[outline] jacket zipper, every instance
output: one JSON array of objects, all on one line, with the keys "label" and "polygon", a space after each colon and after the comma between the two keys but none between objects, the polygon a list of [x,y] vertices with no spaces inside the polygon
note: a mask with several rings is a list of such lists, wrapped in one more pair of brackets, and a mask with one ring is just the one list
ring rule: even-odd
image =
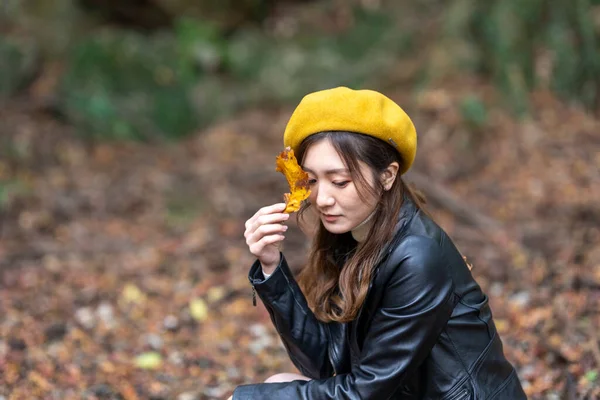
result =
[{"label": "jacket zipper", "polygon": [[[357,317],[355,320],[357,323],[362,315],[362,313],[364,308],[372,287],[373,285],[373,281],[379,269],[379,265],[375,270],[372,277],[371,278],[365,299],[365,300],[361,306]],[[354,322],[353,325],[353,329],[356,333],[356,327]]]},{"label": "jacket zipper", "polygon": [[336,376],[337,374],[336,370],[335,365],[332,358],[331,354],[328,350],[329,360],[332,366],[333,370],[333,376]]},{"label": "jacket zipper", "polygon": [[334,361],[333,362],[333,358],[332,351],[331,351],[333,343],[332,342],[332,337],[329,326],[327,326],[328,338],[329,338],[328,355],[329,360],[331,365],[333,369],[333,376],[336,376],[337,374]]},{"label": "jacket zipper", "polygon": [[252,283],[252,303],[255,308],[257,304],[256,299],[256,290],[254,285]]},{"label": "jacket zipper", "polygon": [[367,299],[369,295],[375,278],[382,264],[382,263],[386,263],[386,266],[389,261],[390,253],[395,249],[396,243],[397,238],[394,238],[390,244],[390,245],[386,252],[385,260],[380,261],[374,271],[369,283],[369,285],[365,299],[359,311],[356,321],[359,321]]},{"label": "jacket zipper", "polygon": [[[381,265],[385,263],[386,266],[389,261],[389,257],[391,257],[390,253],[391,253],[395,250],[397,243],[395,242],[400,240],[394,237],[391,242],[386,252],[384,259],[378,263],[378,265],[373,272],[365,298],[365,300],[361,306],[359,312],[355,321],[359,321],[361,316],[372,287],[374,279],[375,279],[378,272],[381,267]],[[356,333],[355,327],[353,327],[353,331]]]},{"label": "jacket zipper", "polygon": [[457,396],[452,398],[451,400],[461,400],[466,399],[469,394],[469,392],[467,389],[463,389]]}]

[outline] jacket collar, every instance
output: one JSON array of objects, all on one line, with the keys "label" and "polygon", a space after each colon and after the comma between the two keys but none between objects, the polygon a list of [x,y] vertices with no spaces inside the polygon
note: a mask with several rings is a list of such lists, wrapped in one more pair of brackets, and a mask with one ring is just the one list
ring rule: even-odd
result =
[{"label": "jacket collar", "polygon": [[393,236],[389,243],[385,247],[382,253],[382,257],[385,258],[393,251],[404,236],[408,226],[417,212],[418,208],[411,198],[405,192],[403,196],[403,201],[399,211],[398,218]]}]

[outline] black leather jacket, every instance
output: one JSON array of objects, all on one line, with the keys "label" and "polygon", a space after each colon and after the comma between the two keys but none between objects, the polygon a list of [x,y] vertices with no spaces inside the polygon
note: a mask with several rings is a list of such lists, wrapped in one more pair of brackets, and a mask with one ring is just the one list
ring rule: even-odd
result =
[{"label": "black leather jacket", "polygon": [[265,383],[239,386],[234,392],[233,400],[282,399],[415,399],[460,400],[471,399],[520,400],[526,398],[514,368],[504,357],[502,344],[495,327],[487,298],[473,278],[461,255],[444,231],[423,213],[410,200],[405,199],[400,215],[397,231],[376,270],[365,302],[357,318],[349,324],[319,322],[310,310],[283,256],[280,265],[266,281],[257,261],[251,268],[248,278],[265,305],[292,361],[302,373],[314,380],[283,383]]}]

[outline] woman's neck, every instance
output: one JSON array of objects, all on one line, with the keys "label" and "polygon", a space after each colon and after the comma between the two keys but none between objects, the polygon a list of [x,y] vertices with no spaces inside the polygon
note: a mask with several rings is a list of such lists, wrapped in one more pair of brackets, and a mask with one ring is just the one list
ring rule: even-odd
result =
[{"label": "woman's neck", "polygon": [[372,224],[372,219],[374,215],[376,210],[372,210],[374,211],[363,221],[351,231],[353,238],[358,242],[362,242],[366,237],[369,231]]}]

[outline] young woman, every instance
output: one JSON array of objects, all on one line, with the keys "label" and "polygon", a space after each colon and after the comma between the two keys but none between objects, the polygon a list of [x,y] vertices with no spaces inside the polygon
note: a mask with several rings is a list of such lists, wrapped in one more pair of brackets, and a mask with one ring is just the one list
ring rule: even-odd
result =
[{"label": "young woman", "polygon": [[231,397],[235,400],[260,399],[431,399],[454,400],[474,399],[517,400],[526,398],[514,369],[504,356],[501,341],[495,328],[487,298],[473,278],[468,267],[448,236],[422,209],[420,200],[403,181],[402,176],[412,164],[416,150],[416,132],[411,120],[397,104],[378,92],[342,87],[308,94],[295,109],[284,134],[284,145],[292,147],[309,178],[311,195],[299,215],[299,224],[307,225],[309,212],[319,218],[308,263],[296,281],[278,247],[286,232],[284,204],[276,204],[262,208],[246,222],[245,237],[250,250],[258,259],[249,272],[250,283],[265,305],[291,359],[303,375],[284,373],[273,376],[264,383],[238,386]]}]

